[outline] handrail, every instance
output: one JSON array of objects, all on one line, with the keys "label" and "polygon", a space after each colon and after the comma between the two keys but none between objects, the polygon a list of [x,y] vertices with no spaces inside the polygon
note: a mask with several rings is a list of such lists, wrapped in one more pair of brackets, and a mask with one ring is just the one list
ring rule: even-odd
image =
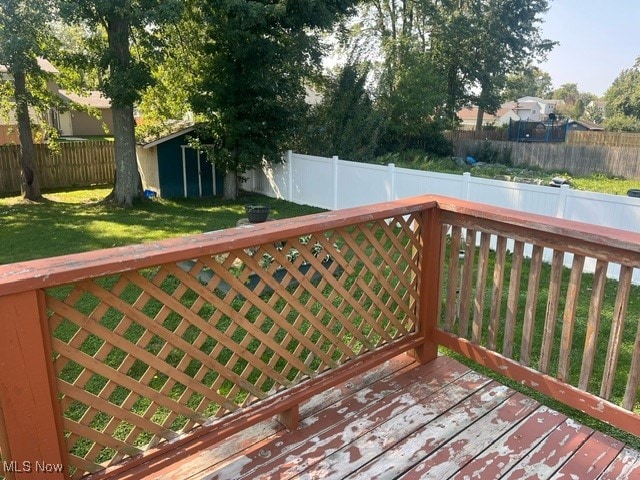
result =
[{"label": "handrail", "polygon": [[0,296],[38,288],[46,288],[82,280],[98,275],[114,274],[197,257],[204,253],[215,254],[238,248],[248,248],[256,244],[256,237],[265,243],[276,242],[282,238],[312,234],[322,230],[343,227],[350,224],[409,214],[435,207],[437,199],[431,195],[413,199],[409,199],[341,210],[337,212],[327,212],[235,228],[135,245],[119,247],[3,265],[0,265]]},{"label": "handrail", "polygon": [[[87,472],[98,478],[149,470],[277,413],[290,428],[297,424],[297,405],[311,395],[370,368],[403,351],[412,350],[420,362],[430,361],[441,344],[512,378],[633,433],[640,434],[640,417],[634,412],[640,380],[640,332],[637,319],[629,319],[626,311],[637,288],[631,282],[634,270],[640,267],[640,235],[437,196],[419,197],[145,244],[0,266],[0,451],[5,461],[34,461],[65,466],[65,472],[47,478],[80,478]],[[615,264],[615,283],[607,279],[608,266]],[[597,352],[606,352],[605,362],[598,362]],[[593,263],[593,275],[584,269]]]}]

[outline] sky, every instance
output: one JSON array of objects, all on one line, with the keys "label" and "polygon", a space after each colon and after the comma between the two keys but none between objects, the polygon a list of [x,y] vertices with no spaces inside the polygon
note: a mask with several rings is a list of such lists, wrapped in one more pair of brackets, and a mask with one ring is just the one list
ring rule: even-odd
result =
[{"label": "sky", "polygon": [[620,73],[625,69],[631,68],[640,54],[640,0],[549,0],[550,10],[545,14],[541,32],[543,37],[560,42],[548,56],[547,61],[539,64],[540,68],[551,75],[554,88],[566,83],[577,83],[579,92],[588,92],[602,96]]}]

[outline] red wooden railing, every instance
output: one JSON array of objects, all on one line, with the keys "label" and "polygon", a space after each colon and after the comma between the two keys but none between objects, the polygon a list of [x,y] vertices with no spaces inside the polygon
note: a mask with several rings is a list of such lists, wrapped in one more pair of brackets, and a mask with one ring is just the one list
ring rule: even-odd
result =
[{"label": "red wooden railing", "polygon": [[[640,375],[640,338],[637,334],[638,318],[630,318],[627,307],[638,292],[631,282],[633,269],[640,267],[640,236],[428,195],[417,198],[135,246],[0,266],[0,448],[7,477],[21,478],[40,468],[49,470],[47,478],[134,477],[150,472],[276,414],[291,428],[297,424],[297,406],[306,399],[408,350],[424,363],[436,356],[442,344],[506,375],[635,434],[640,434],[640,419],[634,412]],[[616,281],[606,280],[608,263],[619,266]],[[563,268],[565,254],[573,255],[572,269]],[[583,273],[594,258],[595,275]],[[586,302],[590,306],[586,315],[578,309]],[[63,473],[50,472],[62,465]]]}]

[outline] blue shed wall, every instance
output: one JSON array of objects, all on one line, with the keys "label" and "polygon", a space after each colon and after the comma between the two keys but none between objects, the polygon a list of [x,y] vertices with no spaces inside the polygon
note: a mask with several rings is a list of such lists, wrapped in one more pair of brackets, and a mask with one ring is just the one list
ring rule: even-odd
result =
[{"label": "blue shed wall", "polygon": [[[188,133],[157,145],[158,171],[161,191],[164,198],[171,198],[184,197],[184,184],[182,154],[182,146],[187,144]],[[199,176],[200,178],[203,198],[213,196],[214,192],[213,184],[214,180],[212,165],[208,160],[204,152],[200,152],[200,172],[198,168],[198,160],[197,151],[191,148],[185,148],[185,167],[187,183],[187,196],[192,197],[200,196]],[[221,195],[224,181],[222,172],[216,171],[216,194]]]}]

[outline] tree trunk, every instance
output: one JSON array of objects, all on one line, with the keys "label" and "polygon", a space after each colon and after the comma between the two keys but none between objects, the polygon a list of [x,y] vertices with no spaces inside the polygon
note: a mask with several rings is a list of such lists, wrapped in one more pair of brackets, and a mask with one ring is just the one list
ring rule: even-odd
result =
[{"label": "tree trunk", "polygon": [[133,200],[140,197],[140,177],[136,157],[135,124],[133,113],[133,107],[120,107],[118,108],[113,108],[114,142],[115,157],[116,163],[116,172],[115,185],[113,195],[113,201],[118,204],[123,205],[132,205]]},{"label": "tree trunk", "polygon": [[23,198],[28,200],[37,201],[42,198],[39,182],[35,165],[35,153],[28,108],[28,97],[26,87],[26,75],[24,71],[13,71],[15,85],[16,115],[18,123],[19,137],[21,145],[21,191]]},{"label": "tree trunk", "polygon": [[476,122],[476,128],[475,126],[476,131],[481,131],[483,127],[484,108],[481,106],[478,107],[478,112]]},{"label": "tree trunk", "polygon": [[234,169],[234,171],[228,171],[224,178],[224,182],[223,199],[231,199],[235,200],[238,195],[238,190],[237,173]]},{"label": "tree trunk", "polygon": [[107,31],[109,46],[109,53],[111,57],[109,65],[111,82],[119,87],[119,91],[109,92],[112,102],[114,138],[114,146],[116,161],[116,172],[114,189],[111,200],[120,205],[132,205],[133,200],[141,196],[140,177],[137,165],[135,134],[135,122],[133,112],[135,97],[129,84],[132,64],[129,39],[130,31],[130,18],[126,9],[122,7],[111,16],[107,23]]}]

